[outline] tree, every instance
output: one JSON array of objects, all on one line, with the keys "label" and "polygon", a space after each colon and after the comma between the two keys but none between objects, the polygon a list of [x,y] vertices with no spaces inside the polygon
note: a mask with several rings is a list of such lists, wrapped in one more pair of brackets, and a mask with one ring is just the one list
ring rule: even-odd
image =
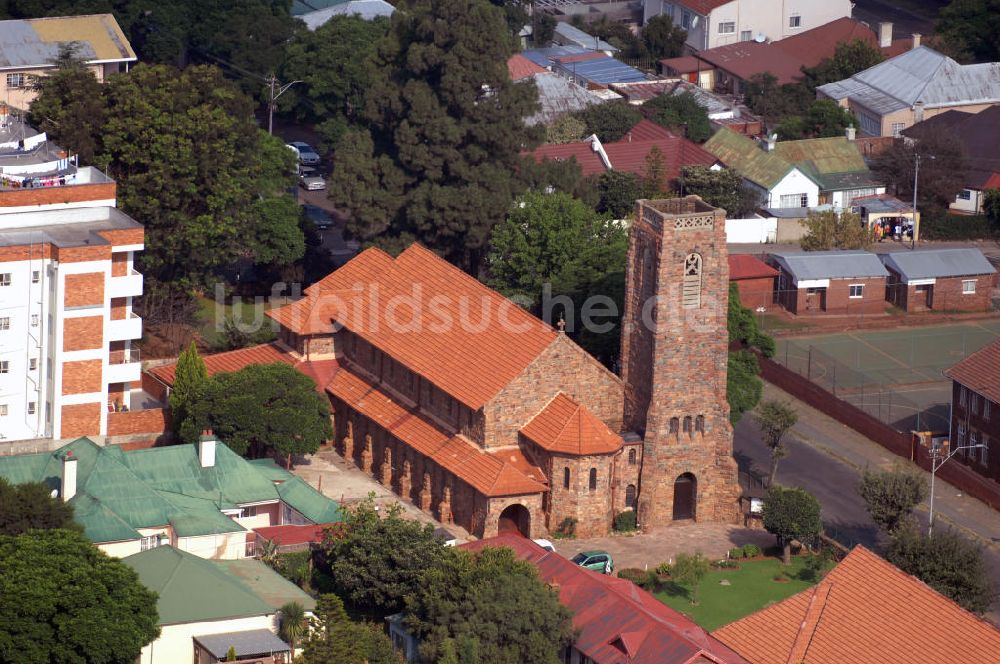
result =
[{"label": "tree", "polygon": [[757,423],[761,431],[761,437],[770,450],[771,462],[768,486],[774,485],[779,460],[788,453],[782,443],[783,436],[798,422],[798,415],[791,403],[774,400],[767,400],[760,404],[754,419]]},{"label": "tree", "polygon": [[936,32],[958,59],[964,62],[991,62],[1000,61],[1000,0],[954,0],[941,10],[935,28]]},{"label": "tree", "polygon": [[687,37],[686,31],[674,25],[671,17],[664,14],[651,17],[642,28],[641,38],[650,57],[657,60],[676,57],[682,54],[683,47]]},{"label": "tree", "polygon": [[706,111],[698,102],[696,97],[689,92],[684,92],[678,95],[668,94],[661,95],[645,103],[643,109],[652,114],[647,116],[658,125],[676,130],[690,140],[699,143],[705,142],[712,134],[712,128]]},{"label": "tree", "polygon": [[377,46],[364,115],[369,127],[347,132],[339,147],[330,190],[331,200],[351,212],[347,229],[361,240],[395,248],[414,238],[472,273],[477,272],[492,226],[500,221],[522,188],[516,173],[521,151],[534,145],[542,131],[526,128],[524,118],[539,109],[533,80],[511,82],[505,63],[514,50],[500,9],[483,0],[404,0],[393,15],[389,35]]},{"label": "tree", "polygon": [[990,189],[985,192],[984,201],[984,211],[989,221],[995,227],[1000,226],[1000,189]]},{"label": "tree", "polygon": [[885,471],[871,471],[868,467],[864,470],[858,491],[865,502],[867,510],[874,522],[888,534],[893,535],[902,527],[907,525],[914,509],[927,495],[927,486],[925,480],[918,473],[897,465],[893,469]]},{"label": "tree", "polygon": [[804,82],[807,88],[811,92],[821,85],[846,79],[857,73],[881,63],[884,59],[882,52],[875,46],[862,40],[858,39],[851,42],[842,42],[837,45],[833,56],[823,60],[813,68],[802,68],[805,75]]},{"label": "tree", "polygon": [[832,99],[815,100],[810,106],[805,116],[790,116],[781,121],[776,130],[780,139],[789,140],[843,136],[848,126],[858,127],[858,121],[851,111],[841,107]]},{"label": "tree", "polygon": [[671,580],[682,586],[688,587],[690,593],[690,601],[692,605],[698,605],[699,589],[700,583],[710,570],[710,561],[702,553],[698,552],[694,554],[679,553],[670,569]]},{"label": "tree", "polygon": [[0,636],[0,653],[5,662],[64,662],[68,664],[130,664],[136,661],[143,646],[159,636],[156,595],[141,584],[135,571],[120,561],[104,554],[80,533],[67,530],[32,530],[16,536],[0,536]]},{"label": "tree", "polygon": [[434,535],[433,526],[404,519],[400,505],[394,504],[387,509],[384,518],[376,511],[373,496],[353,507],[345,509],[344,534],[340,536],[324,536],[322,547],[337,592],[347,600],[356,611],[379,619],[402,610],[405,596],[422,590],[422,574],[444,555],[445,548],[441,539]]},{"label": "tree", "polygon": [[779,85],[775,76],[768,72],[759,74],[755,74],[748,79],[745,91],[745,100],[747,105],[753,112],[770,120],[777,120],[787,116],[803,115],[816,96],[808,87],[799,83],[792,83]]},{"label": "tree", "polygon": [[258,457],[269,451],[287,460],[288,468],[292,467],[292,455],[316,452],[321,444],[333,437],[330,421],[329,401],[317,392],[314,380],[285,363],[275,363],[266,365],[254,364],[236,372],[215,374],[193,396],[186,406],[188,415],[180,427],[181,439],[187,441],[197,440],[201,430],[210,429],[229,447],[237,453]]},{"label": "tree", "polygon": [[403,660],[394,650],[388,636],[377,626],[367,623],[354,623],[348,617],[342,600],[334,594],[324,594],[319,597],[309,630],[304,640],[302,657],[304,664],[388,664],[401,664]]},{"label": "tree", "polygon": [[638,59],[648,58],[649,54],[644,41],[640,40],[626,25],[603,14],[596,21],[586,22],[581,14],[575,14],[572,22],[574,26],[595,37],[605,41],[620,49],[620,55],[625,58]]},{"label": "tree", "polygon": [[227,652],[225,661],[230,662],[237,662],[237,657],[236,650],[234,646],[230,646]]},{"label": "tree", "polygon": [[728,300],[727,323],[730,344],[736,343],[757,349],[766,358],[774,357],[775,345],[773,338],[760,330],[753,312],[741,304],[739,290],[735,283],[730,283]]},{"label": "tree", "polygon": [[314,124],[325,146],[335,146],[348,128],[361,122],[372,73],[372,60],[379,42],[388,33],[389,20],[383,17],[369,20],[356,16],[337,15],[314,31],[300,31],[288,46],[287,57],[283,67],[283,79],[302,81],[301,85],[290,88],[282,98],[284,108],[289,108],[297,121]]},{"label": "tree", "polygon": [[58,136],[64,147],[70,147],[84,164],[92,163],[100,143],[97,128],[102,125],[105,111],[102,101],[101,86],[93,73],[78,56],[74,46],[60,46],[59,56],[51,73],[33,79],[32,86],[39,97],[31,104],[28,119],[32,127],[53,137]]},{"label": "tree", "polygon": [[896,196],[908,200],[912,199],[916,156],[920,156],[918,191],[918,208],[924,211],[946,209],[965,185],[968,166],[963,146],[951,131],[924,127],[915,127],[907,131],[907,136],[912,141],[897,141],[888,149],[875,158],[872,169],[892,189]]},{"label": "tree", "polygon": [[173,426],[176,430],[180,430],[192,401],[200,392],[208,381],[207,367],[198,352],[195,342],[193,340],[189,347],[180,353],[176,366],[174,383],[169,396]]},{"label": "tree", "polygon": [[43,482],[31,482],[12,485],[7,479],[0,477],[0,535],[14,536],[22,534],[34,529],[55,529],[82,530],[73,520],[74,513],[72,505],[66,502],[60,497],[52,497],[50,487]]},{"label": "tree", "polygon": [[682,168],[680,181],[684,194],[695,194],[711,205],[726,209],[728,218],[744,218],[752,215],[759,206],[759,197],[744,185],[742,177],[736,172],[730,169],[713,170],[704,166],[686,166]]},{"label": "tree", "polygon": [[280,624],[278,634],[280,638],[288,643],[292,652],[295,653],[295,645],[307,632],[307,628],[305,610],[301,603],[294,601],[286,603],[280,607],[279,611],[280,617]]},{"label": "tree", "polygon": [[663,151],[655,144],[649,151],[645,158],[645,171],[643,179],[643,198],[661,198],[668,194],[670,185],[667,178],[665,158]]},{"label": "tree", "polygon": [[475,553],[448,547],[422,575],[419,591],[407,595],[405,624],[413,635],[421,641],[421,654],[425,661],[437,661],[447,639],[454,639],[461,653],[464,643],[476,643],[477,661],[499,664],[519,664],[526,662],[559,664],[559,649],[572,640],[571,614],[559,601],[558,594],[539,579],[534,566],[517,558],[510,548],[487,548]]},{"label": "tree", "polygon": [[808,232],[800,241],[801,248],[806,251],[822,251],[836,249],[867,249],[873,241],[873,234],[871,229],[865,227],[859,216],[850,212],[822,211],[824,212],[809,211],[805,223]]},{"label": "tree", "polygon": [[575,113],[575,117],[585,124],[585,135],[596,134],[602,142],[614,142],[623,138],[642,118],[641,112],[624,101],[613,101],[591,106]]},{"label": "tree", "polygon": [[634,212],[637,199],[642,198],[642,184],[637,175],[629,172],[612,170],[601,174],[596,179],[596,188],[599,194],[599,198],[596,208],[599,213],[605,213],[616,219],[623,219]]},{"label": "tree", "polygon": [[583,121],[573,115],[567,114],[558,118],[549,125],[546,129],[546,143],[553,144],[560,144],[574,142],[581,140],[585,135],[587,128]]},{"label": "tree", "polygon": [[760,400],[763,392],[763,384],[759,376],[760,372],[759,363],[753,354],[744,350],[729,353],[727,360],[727,399],[730,410],[730,422],[734,425],[741,419],[743,414],[753,409]]},{"label": "tree", "polygon": [[996,591],[982,554],[982,547],[949,528],[936,528],[932,537],[917,531],[912,526],[902,526],[893,537],[886,553],[887,560],[903,571],[918,578],[935,590],[950,598],[968,610],[981,614],[988,610],[996,595]]},{"label": "tree", "polygon": [[771,486],[764,502],[763,513],[763,524],[766,530],[775,535],[783,549],[783,562],[786,566],[791,563],[791,544],[794,539],[807,544],[820,535],[823,529],[820,513],[820,505],[816,498],[801,488],[788,488],[777,486]]},{"label": "tree", "polygon": [[536,48],[548,47],[552,41],[557,26],[557,22],[554,16],[546,12],[535,11],[532,15],[532,19],[534,23],[532,38],[532,42]]}]

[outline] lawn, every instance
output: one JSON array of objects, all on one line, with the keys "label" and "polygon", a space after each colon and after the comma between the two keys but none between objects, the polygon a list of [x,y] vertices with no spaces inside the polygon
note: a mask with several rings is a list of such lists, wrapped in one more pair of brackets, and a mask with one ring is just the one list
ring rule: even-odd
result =
[{"label": "lawn", "polygon": [[[687,590],[675,584],[667,584],[654,594],[657,598],[669,606],[685,614],[706,630],[711,631],[797,593],[811,586],[816,582],[805,567],[806,556],[794,557],[791,565],[785,568],[778,559],[769,558],[742,562],[740,569],[713,570],[705,576],[699,587],[699,605],[691,605]],[[783,582],[774,581],[773,577],[784,569],[790,580]],[[723,579],[729,580],[730,585],[720,585]]]},{"label": "lawn", "polygon": [[221,334],[219,326],[221,320],[234,318],[249,328],[257,321],[263,326],[268,326],[272,323],[269,318],[264,317],[263,312],[268,309],[288,303],[291,299],[280,297],[255,303],[252,298],[238,300],[238,304],[229,303],[219,304],[213,299],[206,296],[198,297],[198,332],[209,346],[215,346],[221,339]]}]

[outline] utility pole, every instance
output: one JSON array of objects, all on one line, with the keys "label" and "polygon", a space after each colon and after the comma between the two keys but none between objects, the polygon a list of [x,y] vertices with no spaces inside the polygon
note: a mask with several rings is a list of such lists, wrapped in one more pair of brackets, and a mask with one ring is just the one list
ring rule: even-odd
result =
[{"label": "utility pole", "polygon": [[[912,212],[911,250],[915,250],[915,239],[917,231],[917,201],[918,181],[920,161],[923,155],[915,152],[914,156],[915,160],[915,167],[913,191]],[[935,155],[925,155],[931,159],[935,159]]]},{"label": "utility pole", "polygon": [[269,96],[268,111],[268,130],[269,134],[273,135],[273,115],[276,105],[276,101],[280,96],[294,85],[303,81],[298,80],[292,81],[284,85],[280,85],[273,72],[266,81],[268,83],[270,92]]},{"label": "utility pole", "polygon": [[929,452],[931,463],[931,477],[929,501],[929,514],[928,537],[933,536],[934,514],[935,484],[936,472],[949,460],[961,450],[976,449],[986,447],[986,444],[981,444],[957,446],[949,452],[946,440],[943,444],[938,444],[930,443]]}]

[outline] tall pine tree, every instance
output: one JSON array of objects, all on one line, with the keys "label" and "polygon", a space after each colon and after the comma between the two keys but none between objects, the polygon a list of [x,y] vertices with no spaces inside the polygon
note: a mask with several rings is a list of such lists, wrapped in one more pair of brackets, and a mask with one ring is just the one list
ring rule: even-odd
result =
[{"label": "tall pine tree", "polygon": [[208,382],[208,375],[206,366],[198,351],[193,340],[189,347],[180,353],[176,366],[174,383],[169,398],[174,430],[179,432],[183,420],[187,417],[191,402],[195,397]]},{"label": "tall pine tree", "polygon": [[477,271],[492,226],[503,219],[521,188],[517,175],[520,151],[537,143],[539,132],[525,128],[523,119],[537,109],[537,94],[532,81],[511,82],[505,63],[515,50],[501,10],[485,0],[402,0],[393,16],[390,32],[377,49],[365,112],[367,127],[348,132],[339,146],[330,194],[335,203],[351,211],[349,230],[362,240],[394,249],[416,239],[469,271]]}]

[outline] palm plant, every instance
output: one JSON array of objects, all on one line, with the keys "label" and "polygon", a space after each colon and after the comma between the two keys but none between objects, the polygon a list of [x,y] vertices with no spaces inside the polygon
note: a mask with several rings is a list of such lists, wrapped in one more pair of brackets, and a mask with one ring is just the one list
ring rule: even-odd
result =
[{"label": "palm plant", "polygon": [[285,604],[279,609],[280,615],[280,619],[279,636],[290,645],[293,657],[295,652],[295,643],[305,635],[307,628],[305,609],[299,602],[290,602]]}]

